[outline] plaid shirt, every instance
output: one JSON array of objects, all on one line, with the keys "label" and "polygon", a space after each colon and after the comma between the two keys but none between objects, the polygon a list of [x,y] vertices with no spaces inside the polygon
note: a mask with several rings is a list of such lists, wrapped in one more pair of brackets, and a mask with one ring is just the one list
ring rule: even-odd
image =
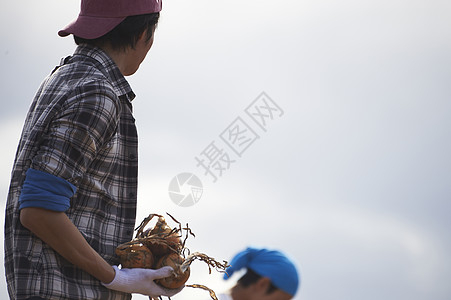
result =
[{"label": "plaid shirt", "polygon": [[13,299],[25,299],[32,296],[38,296],[48,299],[130,299],[132,295],[107,289],[96,279],[67,261],[22,226],[19,219],[18,200],[27,170],[31,168],[49,173],[64,179],[76,186],[77,191],[70,201],[70,208],[65,212],[92,247],[110,264],[119,264],[114,250],[119,244],[131,240],[136,216],[137,172],[137,134],[130,101],[136,96],[114,62],[100,49],[82,45],[77,48],[73,56],[66,58],[41,85],[32,103],[27,116],[15,158],[6,208],[5,229],[5,265],[9,296]]}]

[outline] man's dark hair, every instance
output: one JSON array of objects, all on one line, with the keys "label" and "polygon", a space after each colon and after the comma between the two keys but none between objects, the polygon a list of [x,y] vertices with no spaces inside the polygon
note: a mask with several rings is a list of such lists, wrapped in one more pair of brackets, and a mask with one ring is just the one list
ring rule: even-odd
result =
[{"label": "man's dark hair", "polygon": [[147,30],[146,37],[146,41],[149,41],[152,37],[154,27],[157,26],[160,14],[158,13],[153,13],[133,16],[129,16],[125,19],[111,31],[100,37],[95,39],[85,39],[80,37],[74,36],[75,43],[78,45],[83,44],[88,44],[96,46],[100,46],[107,45],[111,46],[114,50],[119,51],[127,49],[129,47],[134,48],[141,35]]},{"label": "man's dark hair", "polygon": [[[252,270],[248,268],[246,273],[236,282],[244,287],[247,287],[254,283],[255,283],[263,276],[261,276]],[[271,282],[266,293],[269,294],[277,290],[278,288]]]}]

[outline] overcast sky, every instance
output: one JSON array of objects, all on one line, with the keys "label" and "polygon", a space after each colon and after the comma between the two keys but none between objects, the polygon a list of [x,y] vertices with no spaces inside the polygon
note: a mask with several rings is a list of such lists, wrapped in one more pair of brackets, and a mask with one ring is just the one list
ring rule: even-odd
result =
[{"label": "overcast sky", "polygon": [[[358,1],[306,0],[189,1],[165,0],[154,45],[138,73],[128,78],[137,96],[134,106],[140,140],[140,177],[138,223],[150,213],[170,213],[184,223],[188,222],[197,237],[187,242],[191,250],[204,252],[221,260],[250,245],[275,248],[286,252],[299,266],[303,283],[295,300],[428,299],[443,300],[451,298],[451,233],[451,157],[451,1],[363,0]],[[63,57],[74,51],[73,38],[58,38],[57,31],[78,15],[79,1],[71,0],[18,1],[1,2],[0,80],[3,108],[0,112],[0,131],[2,142],[0,153],[0,190],[5,202],[12,163],[26,111],[41,81]],[[202,182],[203,194],[198,203],[190,207],[180,207],[173,203],[168,193],[169,182],[182,172],[193,173]],[[219,274],[208,275],[208,268],[195,261],[189,283],[203,283],[219,292],[233,284],[222,282]],[[229,159],[226,169],[216,179],[197,164],[214,145],[221,151],[223,165]],[[237,154],[227,144],[223,135],[236,126],[237,122],[255,134],[247,136]],[[261,128],[247,113],[259,103],[263,91],[265,98],[273,114]],[[207,299],[205,292],[187,289],[173,299]],[[3,267],[0,272],[0,299],[7,298]]]}]

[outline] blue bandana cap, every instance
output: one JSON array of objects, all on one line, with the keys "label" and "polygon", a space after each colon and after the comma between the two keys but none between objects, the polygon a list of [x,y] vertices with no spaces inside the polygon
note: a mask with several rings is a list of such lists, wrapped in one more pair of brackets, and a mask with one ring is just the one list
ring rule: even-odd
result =
[{"label": "blue bandana cap", "polygon": [[226,269],[227,274],[224,274],[224,279],[228,279],[234,272],[243,268],[247,268],[251,269],[260,276],[269,278],[274,285],[275,286],[293,296],[295,295],[298,289],[300,281],[295,265],[282,253],[278,251],[265,249],[260,249],[248,247],[247,249],[236,254],[230,262],[230,267]]}]

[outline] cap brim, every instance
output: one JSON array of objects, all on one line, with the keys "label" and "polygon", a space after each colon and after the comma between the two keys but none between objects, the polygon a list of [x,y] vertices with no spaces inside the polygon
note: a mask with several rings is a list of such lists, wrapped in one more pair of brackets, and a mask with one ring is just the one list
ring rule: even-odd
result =
[{"label": "cap brim", "polygon": [[126,17],[109,18],[101,17],[77,16],[79,17],[57,33],[59,36],[64,37],[72,34],[78,37],[86,39],[95,39],[100,37],[104,35],[110,31],[125,19]]}]

